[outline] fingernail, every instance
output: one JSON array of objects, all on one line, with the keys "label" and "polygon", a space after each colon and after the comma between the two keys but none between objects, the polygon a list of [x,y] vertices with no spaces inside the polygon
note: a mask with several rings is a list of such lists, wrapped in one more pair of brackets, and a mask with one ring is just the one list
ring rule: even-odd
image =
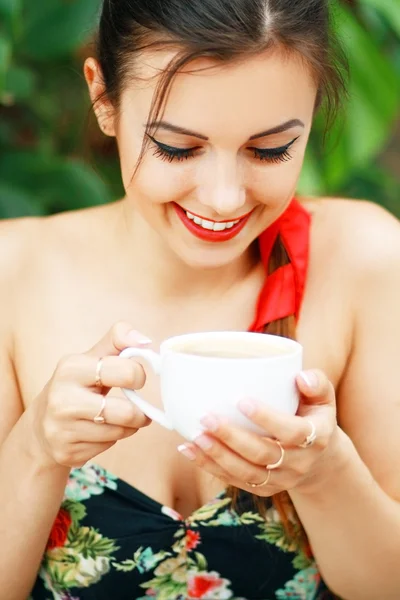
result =
[{"label": "fingernail", "polygon": [[239,402],[238,406],[242,413],[248,416],[252,416],[254,413],[256,409],[255,403],[251,400],[247,399],[244,399]]},{"label": "fingernail", "polygon": [[215,416],[211,415],[207,415],[200,420],[201,423],[207,430],[212,431],[216,431],[218,428],[219,424],[218,420]]},{"label": "fingernail", "polygon": [[129,344],[142,346],[143,345],[147,345],[151,343],[152,341],[151,339],[141,334],[134,330],[133,330],[128,333],[127,337]]},{"label": "fingernail", "polygon": [[301,378],[310,389],[317,389],[319,384],[319,380],[318,377],[314,371],[301,371],[299,375]]},{"label": "fingernail", "polygon": [[200,448],[204,450],[208,450],[212,447],[213,443],[211,439],[207,436],[206,435],[202,435],[200,436],[194,440],[195,444],[199,446]]},{"label": "fingernail", "polygon": [[176,449],[183,455],[187,458],[192,461],[195,460],[196,456],[194,452],[188,447],[184,444],[181,445]]}]

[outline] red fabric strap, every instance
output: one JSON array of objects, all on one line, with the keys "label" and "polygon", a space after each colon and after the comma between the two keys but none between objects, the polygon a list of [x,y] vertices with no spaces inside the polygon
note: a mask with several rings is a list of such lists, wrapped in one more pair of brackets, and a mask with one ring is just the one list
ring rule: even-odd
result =
[{"label": "red fabric strap", "polygon": [[276,222],[259,236],[259,243],[261,258],[267,271],[270,256],[276,240],[279,234],[291,263],[281,267],[266,277],[265,283],[261,291],[258,301],[255,319],[249,331],[262,331],[269,322],[292,315],[298,320],[305,287],[309,258],[309,244],[311,216],[297,200],[293,199],[290,205]]}]

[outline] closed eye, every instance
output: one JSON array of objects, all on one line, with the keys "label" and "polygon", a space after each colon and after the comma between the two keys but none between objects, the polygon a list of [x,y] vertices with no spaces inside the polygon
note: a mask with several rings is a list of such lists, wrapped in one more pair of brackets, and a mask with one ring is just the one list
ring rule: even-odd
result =
[{"label": "closed eye", "polygon": [[155,145],[154,155],[160,158],[165,161],[171,162],[175,160],[182,161],[193,157],[195,153],[201,147],[196,147],[184,149],[180,148],[173,147],[162,143],[157,140],[150,135],[148,136]]},{"label": "closed eye", "polygon": [[248,149],[253,152],[254,157],[262,161],[266,161],[272,163],[286,162],[286,161],[291,159],[291,155],[289,152],[290,148],[298,138],[298,136],[287,144],[283,146],[274,148],[261,148],[249,147]]},{"label": "closed eye", "polygon": [[[148,134],[149,139],[154,143],[154,155],[165,161],[172,162],[175,160],[179,162],[191,158],[195,157],[197,151],[202,148],[199,146],[184,149],[170,146],[160,142]],[[268,148],[263,148],[249,147],[246,149],[252,151],[254,158],[265,162],[274,163],[285,162],[291,158],[289,151],[290,148],[298,138],[298,136],[282,147]]]}]

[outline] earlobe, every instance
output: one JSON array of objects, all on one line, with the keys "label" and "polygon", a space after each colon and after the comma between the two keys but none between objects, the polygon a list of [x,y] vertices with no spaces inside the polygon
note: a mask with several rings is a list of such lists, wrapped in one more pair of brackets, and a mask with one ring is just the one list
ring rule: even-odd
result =
[{"label": "earlobe", "polygon": [[114,119],[114,109],[106,94],[106,90],[102,73],[100,66],[97,60],[93,58],[89,58],[85,61],[84,68],[84,74],[88,87],[89,93],[98,124],[102,132],[109,136],[115,136]]}]

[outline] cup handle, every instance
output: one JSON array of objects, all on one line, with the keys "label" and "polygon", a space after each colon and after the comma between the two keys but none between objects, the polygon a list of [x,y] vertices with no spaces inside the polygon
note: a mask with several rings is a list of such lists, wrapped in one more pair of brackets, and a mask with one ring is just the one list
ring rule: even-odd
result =
[{"label": "cup handle", "polygon": [[[134,403],[143,413],[151,419],[167,429],[172,430],[173,426],[170,422],[165,412],[155,407],[150,403],[142,398],[134,391],[123,387],[122,390],[128,399]],[[127,348],[121,352],[119,356],[123,358],[128,358],[139,357],[144,359],[151,367],[156,374],[159,375],[161,368],[161,356],[152,350],[137,348]]]}]

